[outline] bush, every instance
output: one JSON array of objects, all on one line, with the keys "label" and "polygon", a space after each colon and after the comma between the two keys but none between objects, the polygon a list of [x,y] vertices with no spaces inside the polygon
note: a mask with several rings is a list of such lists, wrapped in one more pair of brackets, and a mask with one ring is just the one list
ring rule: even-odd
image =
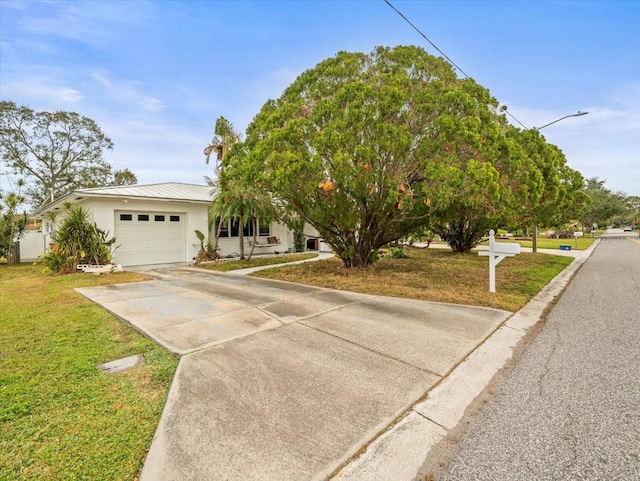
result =
[{"label": "bush", "polygon": [[76,270],[78,264],[83,263],[97,265],[109,263],[111,259],[111,248],[115,242],[115,238],[107,239],[108,233],[102,230],[89,220],[89,211],[79,206],[71,206],[67,204],[67,215],[52,236],[52,242],[48,251],[39,258],[38,262],[44,264],[48,270],[58,273],[70,273]]},{"label": "bush", "polygon": [[293,236],[294,251],[297,252],[303,252],[305,249],[305,239],[304,234],[302,230],[295,230]]},{"label": "bush", "polygon": [[200,248],[198,253],[194,259],[196,264],[199,264],[203,262],[212,261],[218,259],[219,257],[217,250],[209,238],[207,238],[205,243],[205,236],[200,230],[195,230],[196,237],[197,237],[200,243]]},{"label": "bush", "polygon": [[409,257],[402,247],[392,247],[389,252],[390,253],[390,257],[394,259],[404,259]]}]

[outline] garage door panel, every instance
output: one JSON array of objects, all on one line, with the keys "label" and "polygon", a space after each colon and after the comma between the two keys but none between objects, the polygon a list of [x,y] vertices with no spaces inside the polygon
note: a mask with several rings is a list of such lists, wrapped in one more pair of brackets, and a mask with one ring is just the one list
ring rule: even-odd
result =
[{"label": "garage door panel", "polygon": [[116,245],[121,245],[115,252],[114,257],[115,261],[123,265],[139,265],[184,262],[186,258],[186,213],[122,211],[115,211],[115,217]]}]

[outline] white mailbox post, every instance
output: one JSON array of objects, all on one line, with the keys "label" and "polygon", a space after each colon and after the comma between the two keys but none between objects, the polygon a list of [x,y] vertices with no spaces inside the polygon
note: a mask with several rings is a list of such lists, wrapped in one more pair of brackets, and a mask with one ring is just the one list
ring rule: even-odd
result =
[{"label": "white mailbox post", "polygon": [[495,234],[494,230],[489,230],[489,251],[480,251],[477,253],[481,256],[489,256],[490,265],[489,272],[489,292],[496,292],[495,285],[495,268],[504,258],[508,256],[510,257],[520,253],[520,249],[521,247],[519,243],[515,243],[495,242]]}]

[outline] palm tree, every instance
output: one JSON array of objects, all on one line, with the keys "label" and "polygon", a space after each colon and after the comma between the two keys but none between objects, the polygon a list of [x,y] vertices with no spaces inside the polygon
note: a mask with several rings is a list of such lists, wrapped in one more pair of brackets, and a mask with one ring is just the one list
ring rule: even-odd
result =
[{"label": "palm tree", "polygon": [[[234,128],[231,122],[221,115],[216,121],[214,131],[214,137],[208,146],[203,150],[206,157],[206,163],[209,164],[210,158],[212,153],[216,152],[216,165],[214,171],[219,178],[224,157],[235,144],[241,141],[241,135]],[[209,209],[209,225],[219,218],[213,248],[214,252],[217,252],[222,227],[229,219],[228,214],[228,210],[223,197],[219,195],[218,180],[205,176],[208,185],[212,187],[211,195],[214,199]]]},{"label": "palm tree", "polygon": [[[231,220],[238,223],[238,230],[240,258],[245,260],[244,233],[244,227],[248,222],[251,227],[253,239],[252,248],[249,254],[250,260],[255,247],[258,228],[258,219],[264,222],[268,222],[275,218],[274,209],[270,199],[267,194],[254,186],[245,184],[240,177],[225,174],[223,170],[224,160],[233,147],[241,142],[241,135],[235,131],[233,125],[223,117],[219,117],[216,121],[214,138],[204,151],[207,164],[212,153],[216,152],[216,163],[215,172],[217,176],[216,180],[206,177],[207,181],[212,187],[213,200],[209,210],[210,219],[219,219],[216,231],[214,249],[217,250],[223,224]],[[244,153],[238,149],[233,151],[238,153],[236,160],[241,160]]]},{"label": "palm tree", "polygon": [[216,121],[214,131],[214,137],[208,146],[203,150],[206,157],[206,162],[208,165],[212,153],[216,152],[216,164],[215,171],[217,175],[220,171],[222,161],[233,145],[241,141],[241,135],[237,132],[235,130],[232,123],[222,116],[220,116]]},{"label": "palm tree", "polygon": [[245,260],[244,226],[248,224],[251,228],[252,241],[248,259],[252,258],[258,233],[258,221],[269,222],[275,218],[275,213],[270,198],[262,191],[252,186],[248,186],[238,179],[224,179],[219,183],[220,189],[209,210],[210,215],[220,219],[218,230],[216,238],[220,235],[221,226],[230,220],[237,223],[238,229],[240,259]]}]

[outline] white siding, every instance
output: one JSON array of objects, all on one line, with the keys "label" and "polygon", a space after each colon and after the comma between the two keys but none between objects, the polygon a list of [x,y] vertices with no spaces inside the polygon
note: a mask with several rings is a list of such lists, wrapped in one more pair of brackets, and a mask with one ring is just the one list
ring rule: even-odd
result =
[{"label": "white siding", "polygon": [[[184,232],[181,262],[190,262],[198,252],[199,244],[194,232],[196,229],[206,232],[208,203],[174,202],[167,201],[137,200],[110,199],[87,198],[77,204],[89,210],[92,220],[102,229],[108,232],[108,237],[116,237],[116,246],[121,243],[117,236],[115,221],[117,211],[148,213],[152,214],[157,213],[180,215],[184,220]],[[154,237],[150,240],[147,236],[150,231],[141,231],[141,237],[128,243],[127,250],[123,249],[121,256],[127,262],[120,262],[118,258],[119,248],[114,253],[114,262],[126,265],[147,265],[151,256],[146,254],[150,248],[158,254],[151,263],[158,264],[176,262],[174,257],[170,257],[165,260],[160,253],[163,249],[159,245],[162,241],[162,230],[156,229],[151,232]],[[140,258],[144,262],[130,261],[136,251],[140,253]],[[61,211],[55,223],[59,225],[64,215]],[[171,242],[175,244],[175,237]]]}]

